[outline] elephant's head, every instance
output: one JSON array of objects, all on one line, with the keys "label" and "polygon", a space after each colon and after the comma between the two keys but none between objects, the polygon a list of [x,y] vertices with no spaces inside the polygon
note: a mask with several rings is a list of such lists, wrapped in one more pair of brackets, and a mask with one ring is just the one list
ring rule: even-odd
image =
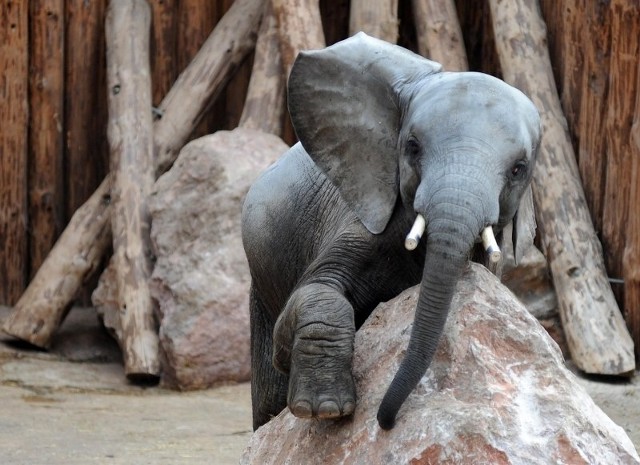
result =
[{"label": "elephant's head", "polygon": [[315,162],[339,189],[343,198],[370,232],[377,235],[387,227],[399,195],[406,210],[426,218],[427,249],[418,305],[407,353],[380,406],[377,419],[384,429],[392,428],[399,408],[427,370],[444,326],[455,286],[482,229],[490,224],[499,230],[512,220],[515,255],[518,259],[533,240],[535,226],[530,189],[530,182],[540,136],[539,116],[532,102],[518,90],[495,78],[479,73],[441,73],[441,66],[402,48],[360,34],[322,50],[301,53],[295,63],[289,81],[289,108],[295,130],[303,146]]}]

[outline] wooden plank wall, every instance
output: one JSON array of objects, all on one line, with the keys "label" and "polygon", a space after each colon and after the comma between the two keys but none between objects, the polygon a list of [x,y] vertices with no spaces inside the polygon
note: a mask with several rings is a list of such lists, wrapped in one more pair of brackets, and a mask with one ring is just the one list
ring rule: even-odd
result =
[{"label": "wooden plank wall", "polygon": [[[105,175],[107,167],[104,32],[104,16],[108,0],[6,0],[0,3],[0,69],[6,70],[0,84],[0,304],[14,304],[75,209],[85,201]],[[556,80],[577,154],[585,191],[617,297],[640,348],[640,208],[638,166],[640,154],[640,3],[636,0],[612,0],[605,2],[585,0],[539,0],[548,25],[549,43]],[[186,66],[233,0],[167,0],[150,2],[153,12],[151,55],[153,105],[158,105],[182,69]],[[457,1],[471,68],[500,76],[486,2]],[[194,137],[238,124],[251,68],[250,56],[200,125]],[[349,0],[320,0],[327,44],[333,43],[347,35]],[[409,2],[400,2],[400,43],[411,48],[416,43]]]}]

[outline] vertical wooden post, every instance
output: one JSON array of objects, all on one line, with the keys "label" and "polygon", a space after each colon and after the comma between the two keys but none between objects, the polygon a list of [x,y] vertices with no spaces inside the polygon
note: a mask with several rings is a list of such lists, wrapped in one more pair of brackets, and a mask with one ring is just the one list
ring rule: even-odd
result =
[{"label": "vertical wooden post", "polygon": [[601,232],[606,174],[606,140],[604,136],[607,113],[610,61],[611,32],[610,23],[611,18],[609,4],[604,2],[587,2],[585,15],[588,20],[583,31],[583,75],[579,113],[586,116],[578,120],[579,147],[578,151],[579,169],[585,191],[585,195],[593,220],[596,232]]},{"label": "vertical wooden post", "polygon": [[152,74],[152,101],[155,106],[159,105],[178,75],[177,52],[177,16],[178,0],[150,1],[152,12],[152,37],[150,58]]},{"label": "vertical wooden post", "polygon": [[28,57],[29,50],[28,0],[0,1],[0,68],[3,76],[0,80],[0,152],[0,302],[11,305],[18,299],[26,284],[27,274],[27,196],[28,104],[28,84],[29,80]]},{"label": "vertical wooden post", "polygon": [[[604,247],[606,265],[610,275],[616,278],[621,278],[623,274],[622,260],[625,248],[628,216],[631,206],[629,202],[631,185],[631,163],[630,155],[632,150],[631,135],[635,106],[634,89],[637,83],[635,75],[640,57],[640,4],[637,0],[612,0],[610,4],[611,14],[611,52],[609,75],[609,94],[604,135],[606,139],[606,181],[604,194],[602,239]],[[618,297],[620,302],[624,302],[624,297],[620,291]]]},{"label": "vertical wooden post", "polygon": [[498,51],[505,80],[525,92],[533,101],[541,112],[543,135],[540,152],[534,174],[534,192],[539,231],[544,251],[549,263],[558,297],[561,317],[573,361],[584,372],[597,374],[627,374],[635,369],[633,344],[608,282],[604,266],[601,248],[591,222],[580,180],[574,153],[556,89],[547,48],[546,31],[536,0],[514,0],[509,2],[490,0],[490,4]]},{"label": "vertical wooden post", "polygon": [[64,117],[66,146],[64,167],[66,175],[66,218],[70,218],[77,209],[87,200],[107,171],[106,120],[106,93],[95,90],[105,88],[104,61],[104,15],[106,0],[66,0],[66,28],[65,111]]},{"label": "vertical wooden post", "polygon": [[159,343],[153,303],[148,285],[152,269],[150,231],[150,216],[147,203],[154,181],[151,88],[149,52],[149,38],[151,19],[151,12],[146,0],[110,0],[106,18],[107,76],[109,112],[108,129],[112,177],[111,196],[112,200],[111,219],[114,253],[113,259],[115,271],[119,310],[123,336],[122,345],[126,375],[131,379],[136,380],[160,376]]},{"label": "vertical wooden post", "polygon": [[420,54],[442,64],[446,71],[468,71],[468,65],[464,42],[454,0],[413,0],[412,4],[418,39],[418,50]]},{"label": "vertical wooden post", "polygon": [[30,50],[30,137],[29,162],[30,276],[34,275],[55,243],[62,229],[63,221],[63,160],[64,140],[63,136],[64,94],[64,0],[31,0],[30,7],[31,45]]},{"label": "vertical wooden post", "polygon": [[351,0],[349,30],[350,36],[362,31],[369,35],[394,44],[398,41],[398,0]]},{"label": "vertical wooden post", "polygon": [[639,60],[636,76],[635,90],[636,94],[634,116],[629,143],[629,159],[631,164],[630,175],[629,213],[626,218],[626,243],[622,262],[624,283],[624,307],[628,325],[635,343],[636,357],[640,359],[640,62]]}]

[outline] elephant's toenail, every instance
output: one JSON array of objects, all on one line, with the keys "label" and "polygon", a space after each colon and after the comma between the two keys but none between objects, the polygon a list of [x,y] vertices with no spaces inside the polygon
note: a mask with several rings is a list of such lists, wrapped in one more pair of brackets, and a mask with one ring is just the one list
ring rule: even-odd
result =
[{"label": "elephant's toenail", "polygon": [[291,409],[291,411],[296,417],[301,418],[310,418],[313,416],[312,412],[312,408],[310,403],[306,401],[297,401]]},{"label": "elephant's toenail", "polygon": [[339,407],[336,402],[332,401],[325,401],[320,404],[318,411],[318,416],[321,418],[334,418],[340,416],[340,411]]},{"label": "elephant's toenail", "polygon": [[347,401],[344,405],[343,408],[343,415],[352,415],[355,410],[355,403]]}]

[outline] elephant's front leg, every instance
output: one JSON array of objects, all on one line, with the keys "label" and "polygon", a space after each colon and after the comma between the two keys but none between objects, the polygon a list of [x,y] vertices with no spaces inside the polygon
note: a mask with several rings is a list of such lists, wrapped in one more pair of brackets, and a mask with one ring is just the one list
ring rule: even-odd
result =
[{"label": "elephant's front leg", "polygon": [[324,284],[308,284],[297,289],[291,296],[283,312],[277,321],[274,332],[274,365],[280,370],[289,374],[289,382],[287,399],[288,407],[295,416],[302,418],[333,418],[352,414],[355,408],[355,387],[351,370],[355,329],[353,308],[341,293]]}]

